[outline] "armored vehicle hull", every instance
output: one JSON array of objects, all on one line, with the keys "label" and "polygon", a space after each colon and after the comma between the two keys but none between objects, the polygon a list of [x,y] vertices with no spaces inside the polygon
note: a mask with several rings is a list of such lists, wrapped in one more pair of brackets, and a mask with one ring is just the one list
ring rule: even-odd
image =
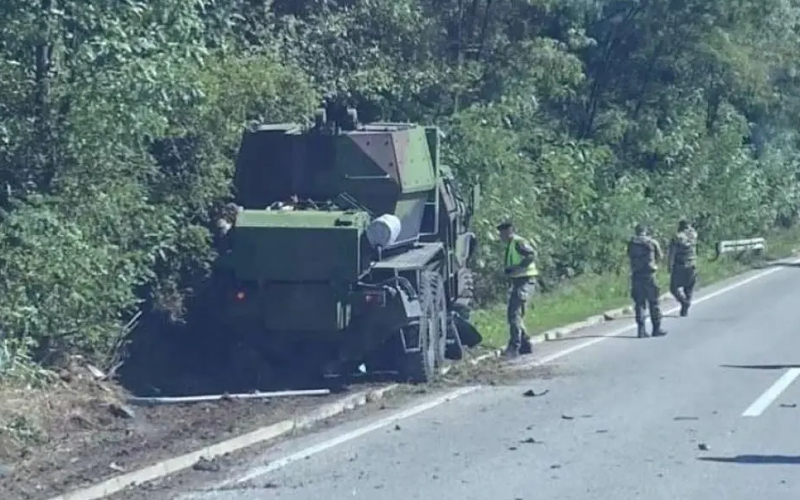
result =
[{"label": "armored vehicle hull", "polygon": [[403,381],[424,382],[430,380],[446,359],[460,359],[464,347],[476,346],[482,338],[468,322],[473,278],[468,266],[477,241],[468,224],[479,197],[475,187],[468,204],[462,199],[450,170],[440,162],[439,148],[442,135],[437,128],[406,124],[358,124],[355,111],[331,107],[320,111],[312,128],[295,125],[261,125],[244,131],[235,174],[236,204],[221,220],[221,256],[217,266],[222,280],[224,328],[238,365],[257,374],[301,368],[327,375],[347,374],[357,367],[399,373]]}]

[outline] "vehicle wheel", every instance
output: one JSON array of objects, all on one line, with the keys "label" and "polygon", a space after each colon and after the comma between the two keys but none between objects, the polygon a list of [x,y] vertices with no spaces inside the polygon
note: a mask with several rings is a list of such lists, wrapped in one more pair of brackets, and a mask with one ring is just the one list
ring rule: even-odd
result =
[{"label": "vehicle wheel", "polygon": [[436,272],[422,272],[419,293],[419,300],[422,313],[420,318],[419,325],[412,327],[416,329],[419,336],[419,351],[405,353],[402,362],[401,374],[404,379],[412,383],[426,383],[432,380],[436,371],[438,337],[443,336],[438,330],[438,317],[436,309],[436,295],[435,291],[440,278]]}]

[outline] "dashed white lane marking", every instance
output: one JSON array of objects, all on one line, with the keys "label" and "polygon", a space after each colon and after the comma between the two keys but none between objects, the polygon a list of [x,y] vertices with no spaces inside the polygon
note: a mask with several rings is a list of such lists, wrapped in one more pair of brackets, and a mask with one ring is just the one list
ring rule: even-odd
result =
[{"label": "dashed white lane marking", "polygon": [[777,380],[746,409],[742,415],[744,417],[758,417],[800,376],[800,368],[792,368],[788,370]]}]

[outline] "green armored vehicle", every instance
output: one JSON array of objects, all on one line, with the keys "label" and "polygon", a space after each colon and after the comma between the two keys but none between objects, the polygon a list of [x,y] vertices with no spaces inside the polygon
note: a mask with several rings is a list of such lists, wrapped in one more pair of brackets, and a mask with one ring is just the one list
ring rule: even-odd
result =
[{"label": "green armored vehicle", "polygon": [[281,370],[303,366],[325,376],[345,375],[357,369],[399,373],[404,381],[423,382],[430,380],[445,359],[460,359],[464,348],[480,344],[480,334],[467,322],[473,281],[467,265],[476,248],[476,238],[467,228],[479,197],[477,186],[472,189],[468,203],[462,199],[449,169],[440,162],[440,129],[400,123],[359,124],[355,110],[330,106],[317,112],[314,125],[268,124],[249,128],[243,135],[234,180],[238,206],[220,222],[225,247],[219,264],[228,272],[225,288],[225,333],[253,362]]}]

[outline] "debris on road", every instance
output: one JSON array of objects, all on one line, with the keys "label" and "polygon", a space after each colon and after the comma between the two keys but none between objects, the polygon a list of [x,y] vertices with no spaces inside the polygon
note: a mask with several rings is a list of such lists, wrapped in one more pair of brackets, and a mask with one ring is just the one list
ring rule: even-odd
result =
[{"label": "debris on road", "polygon": [[566,414],[562,414],[561,418],[564,420],[573,420],[574,418],[575,417]]},{"label": "debris on road", "polygon": [[783,408],[797,408],[797,404],[793,403],[791,404],[780,404],[780,407]]},{"label": "debris on road", "polygon": [[549,390],[545,390],[539,393],[537,393],[532,389],[526,390],[523,394],[524,397],[539,397],[549,393]]},{"label": "debris on road", "polygon": [[526,444],[540,444],[543,442],[538,441],[534,438],[532,436],[521,441],[521,443]]},{"label": "debris on road", "polygon": [[209,460],[204,457],[202,457],[192,466],[193,470],[205,472],[218,472],[221,470],[221,466],[214,460]]},{"label": "debris on road", "polygon": [[698,445],[698,449],[702,451],[708,451],[709,449],[708,445],[704,443],[699,443]]},{"label": "debris on road", "polygon": [[675,421],[694,421],[699,420],[699,417],[693,416],[677,416],[672,419]]}]

